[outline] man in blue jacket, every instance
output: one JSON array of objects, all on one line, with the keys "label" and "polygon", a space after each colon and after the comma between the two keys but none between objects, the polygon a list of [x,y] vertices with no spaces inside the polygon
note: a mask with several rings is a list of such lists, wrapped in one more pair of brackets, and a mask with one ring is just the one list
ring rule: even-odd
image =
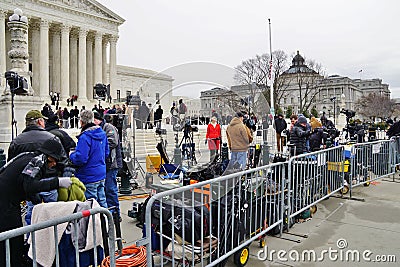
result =
[{"label": "man in blue jacket", "polygon": [[106,134],[101,127],[94,124],[94,116],[93,111],[87,110],[83,110],[80,117],[80,121],[82,129],[78,139],[76,150],[70,153],[70,160],[77,168],[75,175],[77,177],[85,184],[86,188],[85,195],[87,199],[93,198],[96,199],[100,206],[107,208],[107,205],[104,186],[106,175],[106,159],[109,154],[109,148]]}]

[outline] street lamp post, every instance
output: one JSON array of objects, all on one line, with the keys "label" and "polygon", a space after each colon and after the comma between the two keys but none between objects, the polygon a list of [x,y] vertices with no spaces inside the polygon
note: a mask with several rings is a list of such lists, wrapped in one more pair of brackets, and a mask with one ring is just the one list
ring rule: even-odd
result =
[{"label": "street lamp post", "polygon": [[336,97],[332,97],[329,99],[333,102],[334,106],[333,111],[334,121],[334,125],[336,125]]}]

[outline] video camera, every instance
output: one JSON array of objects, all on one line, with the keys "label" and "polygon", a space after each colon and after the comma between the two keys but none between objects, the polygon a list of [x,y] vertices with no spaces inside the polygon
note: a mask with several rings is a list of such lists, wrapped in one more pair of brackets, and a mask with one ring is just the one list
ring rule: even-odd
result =
[{"label": "video camera", "polygon": [[5,73],[5,78],[10,89],[11,93],[18,95],[24,95],[28,94],[28,83],[26,79],[18,74],[18,73],[12,71],[8,71],[6,72]]},{"label": "video camera", "polygon": [[184,123],[183,131],[186,132],[198,132],[198,127],[196,126],[192,126],[189,120],[186,120],[185,125]]},{"label": "video camera", "polygon": [[98,83],[93,87],[95,91],[95,98],[105,101],[107,93],[107,86],[104,84]]},{"label": "video camera", "polygon": [[167,133],[166,129],[156,128],[155,133],[159,135],[166,135]]},{"label": "video camera", "polygon": [[345,109],[343,109],[339,112],[346,115],[346,119],[348,120],[354,117],[355,117],[356,112],[351,110]]}]

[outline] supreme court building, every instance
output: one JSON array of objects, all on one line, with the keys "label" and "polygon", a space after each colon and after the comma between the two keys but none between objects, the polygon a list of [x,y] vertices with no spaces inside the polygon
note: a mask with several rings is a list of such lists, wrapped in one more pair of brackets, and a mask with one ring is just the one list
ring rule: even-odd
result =
[{"label": "supreme court building", "polygon": [[[130,94],[142,93],[144,98],[150,100],[155,99],[156,95],[163,95],[172,88],[172,77],[147,70],[122,66],[117,66],[116,52],[118,39],[118,28],[125,20],[101,4],[93,0],[1,0],[0,5],[0,29],[0,78],[10,67],[10,60],[7,55],[10,48],[10,33],[7,26],[8,19],[15,8],[20,8],[29,19],[28,40],[29,57],[26,71],[31,73],[31,84],[35,95],[47,100],[51,91],[60,93],[62,103],[72,95],[78,95],[78,101],[93,100],[93,86],[98,83],[110,84],[112,99],[116,102],[122,101]],[[153,78],[144,85],[141,84],[151,77]]]}]

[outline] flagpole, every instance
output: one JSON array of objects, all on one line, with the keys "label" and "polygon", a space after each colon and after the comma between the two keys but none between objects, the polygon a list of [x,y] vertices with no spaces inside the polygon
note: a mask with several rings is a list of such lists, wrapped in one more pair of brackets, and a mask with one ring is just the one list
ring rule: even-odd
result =
[{"label": "flagpole", "polygon": [[273,117],[275,115],[274,106],[274,92],[272,76],[272,48],[271,29],[271,22],[270,18],[268,18],[269,26],[269,38],[270,56],[270,62],[269,71],[270,89],[270,104],[271,102],[270,108],[270,112]]}]

